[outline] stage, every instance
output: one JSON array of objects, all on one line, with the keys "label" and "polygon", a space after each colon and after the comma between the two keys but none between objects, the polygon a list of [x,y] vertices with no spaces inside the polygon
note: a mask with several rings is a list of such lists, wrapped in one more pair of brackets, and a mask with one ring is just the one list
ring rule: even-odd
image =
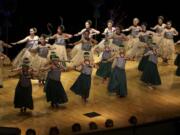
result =
[{"label": "stage", "polygon": [[[109,95],[106,88],[107,84],[105,83],[103,84],[101,79],[95,76],[96,68],[93,72],[93,77],[92,84],[89,101],[85,104],[80,97],[71,92],[69,89],[80,73],[76,71],[73,71],[62,73],[62,78],[61,76],[62,83],[67,93],[69,100],[69,102],[58,109],[52,109],[49,103],[46,102],[45,94],[43,91],[43,87],[38,85],[38,81],[32,80],[33,88],[34,110],[26,115],[20,115],[19,109],[14,109],[13,102],[14,95],[15,89],[18,79],[14,78],[9,78],[4,80],[4,88],[0,90],[0,126],[19,127],[22,131],[22,135],[24,135],[26,129],[30,128],[34,128],[37,132],[38,135],[47,135],[50,127],[54,126],[58,126],[62,135],[69,135],[73,134],[71,130],[72,125],[77,122],[81,124],[82,128],[81,134],[83,132],[90,131],[88,126],[89,122],[93,121],[97,124],[99,129],[106,129],[104,126],[106,119],[112,119],[114,122],[114,128],[120,127],[124,127],[129,126],[128,120],[130,116],[135,115],[138,119],[138,123],[141,124],[175,117],[180,115],[180,77],[176,77],[174,74],[176,67],[172,64],[168,65],[164,65],[160,62],[158,66],[162,81],[162,85],[158,87],[154,90],[149,89],[139,80],[141,73],[137,69],[138,62],[133,61],[128,61],[126,68],[128,88],[128,96],[125,98],[120,98],[114,95]],[[102,115],[94,118],[90,118],[82,115],[89,112],[96,112]],[[7,76],[7,67],[4,71],[4,75]]]}]

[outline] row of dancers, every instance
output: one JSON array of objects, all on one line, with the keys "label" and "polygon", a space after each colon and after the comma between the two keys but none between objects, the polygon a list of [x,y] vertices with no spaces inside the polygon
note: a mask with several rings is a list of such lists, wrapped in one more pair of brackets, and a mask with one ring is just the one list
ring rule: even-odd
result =
[{"label": "row of dancers", "polygon": [[[55,52],[52,52],[50,56],[50,60],[45,66],[41,68],[41,72],[46,72],[47,70],[47,75],[45,83],[44,88],[46,95],[47,102],[50,102],[52,107],[59,107],[59,104],[63,104],[68,102],[68,98],[61,81],[61,71],[77,70],[79,66],[81,67],[80,72],[81,72],[74,83],[70,88],[71,91],[78,95],[82,97],[83,101],[86,103],[90,93],[92,72],[94,65],[91,61],[89,53],[85,51],[84,57],[84,61],[79,65],[72,67],[65,67],[58,57]],[[105,50],[103,53],[103,59],[100,63],[100,67],[96,72],[97,75],[101,77],[109,77],[109,80],[107,89],[110,94],[116,93],[119,97],[127,97],[127,84],[126,73],[125,69],[126,61],[130,59],[125,56],[125,50],[119,50],[116,54],[114,58],[111,57],[107,58],[108,55],[111,50],[110,50],[109,46],[105,46]],[[16,87],[15,92],[14,102],[15,108],[20,108],[21,113],[26,112],[26,108],[32,109],[34,108],[33,104],[32,89],[31,79],[38,74],[37,70],[33,69],[30,64],[29,58],[24,58],[21,67],[16,69],[12,69],[11,72],[16,72],[20,75],[18,83]],[[151,45],[148,49],[147,53],[144,54],[143,58],[145,58],[143,64],[141,70],[143,72],[140,79],[149,86],[153,86],[160,85],[161,81],[160,76],[158,71],[157,62],[158,57],[157,52],[157,46]],[[180,75],[180,54],[178,54],[175,64],[178,65],[177,74]]]},{"label": "row of dancers", "polygon": [[[13,62],[14,69],[12,71],[20,74],[20,78],[16,88],[14,102],[16,108],[21,108],[21,112],[25,112],[26,108],[33,109],[32,87],[31,78],[37,78],[40,83],[44,84],[44,89],[46,93],[47,101],[50,101],[52,107],[56,107],[62,103],[66,103],[68,100],[67,96],[60,79],[61,71],[76,70],[81,66],[80,75],[72,86],[71,90],[82,97],[83,101],[87,102],[90,91],[92,69],[97,65],[94,61],[94,55],[98,55],[100,60],[96,74],[97,75],[103,78],[104,82],[108,77],[109,80],[107,88],[110,93],[116,93],[121,97],[127,96],[127,84],[125,66],[127,60],[141,59],[138,68],[142,72],[141,80],[148,85],[149,88],[156,88],[153,86],[162,84],[159,74],[157,65],[159,55],[165,63],[174,52],[174,44],[173,37],[179,33],[175,29],[171,27],[171,22],[167,22],[167,24],[159,24],[153,28],[157,30],[157,34],[146,30],[146,24],[138,25],[139,20],[136,17],[133,21],[133,26],[123,30],[121,27],[113,27],[113,23],[110,19],[107,24],[108,26],[104,32],[105,37],[99,44],[92,36],[101,33],[91,27],[91,21],[85,22],[86,28],[73,36],[83,35],[82,36],[81,40],[73,44],[75,46],[71,52],[71,60],[68,59],[65,45],[66,45],[65,40],[73,37],[72,35],[63,32],[63,27],[59,26],[55,35],[48,37],[43,34],[39,37],[34,34],[38,31],[34,28],[30,28],[30,35],[24,39],[12,44],[14,45],[27,42],[26,46],[18,55]],[[175,63],[178,67],[175,75],[180,75],[180,57],[178,53]],[[55,44],[53,45],[48,44],[48,40],[55,39]],[[131,35],[127,36],[121,32],[131,31]],[[1,59],[7,57],[1,52]],[[163,18],[159,16],[158,21],[162,22]],[[161,34],[158,33],[160,30],[161,25],[163,29]]]},{"label": "row of dancers", "polygon": [[[65,61],[70,60],[72,65],[78,64],[79,60],[79,57],[82,57],[82,51],[89,51],[92,56],[93,61],[93,55],[98,53],[100,55],[99,50],[104,49],[104,44],[108,44],[115,50],[123,47],[126,51],[126,55],[132,59],[140,59],[144,51],[144,45],[146,44],[146,40],[151,36],[153,40],[153,42],[157,44],[159,48],[158,52],[163,60],[163,62],[167,63],[169,59],[172,59],[172,56],[175,50],[174,47],[174,42],[173,38],[179,34],[176,29],[172,27],[172,22],[168,20],[166,24],[162,23],[164,19],[161,15],[158,19],[158,23],[155,27],[151,28],[154,32],[147,29],[147,23],[142,23],[140,27],[139,23],[139,19],[134,17],[133,21],[133,25],[126,29],[122,29],[121,27],[113,27],[113,21],[109,20],[107,23],[107,27],[102,34],[106,37],[102,41],[98,43],[97,41],[93,40],[93,36],[101,33],[99,31],[91,27],[93,23],[89,20],[85,22],[85,28],[76,34],[75,35],[64,33],[64,27],[60,25],[57,29],[57,33],[52,36],[46,38],[47,41],[53,39],[56,41],[53,45],[56,49],[55,50],[60,59]],[[30,28],[30,35],[24,39],[11,44],[15,45],[27,42],[27,44],[23,50],[19,53],[13,62],[13,67],[18,67],[24,57],[29,57],[32,61],[35,57],[29,50],[38,46],[39,37],[35,34],[38,30],[35,28]],[[77,42],[69,45],[74,45],[74,46],[70,54],[70,58],[68,58],[66,50],[66,45],[67,45],[66,41],[74,36],[81,36],[81,40]],[[84,32],[89,30],[89,37],[91,40],[88,47],[87,43],[87,39],[84,38]],[[131,32],[127,37],[125,34],[126,32]]]}]

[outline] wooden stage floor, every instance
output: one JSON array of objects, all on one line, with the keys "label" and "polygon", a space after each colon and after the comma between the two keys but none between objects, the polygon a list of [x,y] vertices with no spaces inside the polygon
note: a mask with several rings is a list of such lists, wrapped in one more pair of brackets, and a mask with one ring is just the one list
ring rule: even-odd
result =
[{"label": "wooden stage floor", "polygon": [[[0,90],[0,126],[18,127],[22,130],[22,134],[24,135],[26,128],[34,128],[37,132],[38,135],[47,135],[48,131],[51,126],[58,126],[62,134],[63,135],[69,135],[73,134],[71,130],[72,124],[78,122],[82,125],[82,132],[89,131],[88,123],[92,121],[97,122],[99,129],[105,129],[104,125],[105,119],[112,119],[114,122],[114,127],[122,127],[129,126],[128,121],[129,117],[133,115],[137,116],[139,124],[151,122],[164,119],[172,118],[180,115],[180,77],[176,77],[174,74],[176,67],[173,65],[167,65],[159,64],[159,69],[162,81],[162,85],[157,88],[158,89],[152,90],[148,89],[139,79],[141,74],[137,69],[137,62],[132,61],[127,63],[126,69],[128,84],[128,96],[125,98],[120,98],[116,96],[110,96],[108,93],[106,88],[107,84],[102,84],[102,80],[94,75],[96,70],[94,68],[93,75],[92,85],[89,102],[86,104],[83,103],[80,97],[71,92],[69,89],[79,74],[78,72],[74,71],[67,72],[63,73],[61,79],[66,91],[69,98],[69,102],[57,110],[50,108],[50,105],[46,101],[45,95],[43,92],[43,87],[38,85],[38,83],[36,80],[32,80],[33,88],[34,110],[27,115],[21,116],[18,109],[14,109],[13,105],[14,91],[18,80],[14,78],[6,79],[4,82],[4,88]],[[93,118],[88,118],[82,114],[89,112],[96,112],[101,114],[101,116]],[[6,70],[3,74],[7,75]]]}]

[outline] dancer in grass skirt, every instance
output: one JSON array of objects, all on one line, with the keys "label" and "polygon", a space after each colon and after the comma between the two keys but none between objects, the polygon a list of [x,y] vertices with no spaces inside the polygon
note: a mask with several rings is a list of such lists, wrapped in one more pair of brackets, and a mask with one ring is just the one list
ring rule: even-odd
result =
[{"label": "dancer in grass skirt", "polygon": [[72,35],[65,33],[63,33],[64,29],[64,26],[60,25],[62,26],[58,26],[57,31],[58,32],[48,39],[55,39],[55,42],[53,46],[55,49],[56,54],[59,56],[60,60],[66,60],[64,61],[68,60],[67,56],[66,45],[66,40],[72,37]]},{"label": "dancer in grass skirt", "polygon": [[116,29],[112,36],[109,38],[113,40],[112,41],[111,48],[116,51],[118,51],[120,49],[125,49],[126,47],[125,46],[125,42],[129,41],[128,40],[128,37],[124,34],[122,32],[122,27],[120,26],[116,26]]},{"label": "dancer in grass skirt", "polygon": [[141,30],[142,30],[140,26],[137,24],[139,24],[139,20],[138,18],[134,18],[133,21],[133,25],[126,29],[122,30],[124,32],[129,32],[129,31],[131,32],[129,36],[128,37],[129,40],[127,41],[125,46],[126,46],[127,53],[126,54],[127,56],[134,60],[136,56],[137,48],[139,41],[138,35]]},{"label": "dancer in grass skirt", "polygon": [[174,36],[177,36],[178,34],[177,30],[176,29],[172,27],[172,22],[170,21],[168,21],[166,25],[166,27],[163,32],[163,34],[164,38],[162,40],[160,44],[160,53],[164,63],[168,63],[168,60],[173,59],[173,55],[175,51],[175,49]]},{"label": "dancer in grass skirt", "polygon": [[28,58],[24,58],[23,60],[23,64],[21,65],[22,66],[16,69],[13,69],[12,72],[18,72],[18,73],[20,76],[19,81],[17,85],[15,90],[14,103],[15,108],[20,108],[21,113],[22,112],[26,112],[26,110],[27,108],[32,110],[34,107],[33,105],[32,90],[31,78],[32,78],[35,72],[30,66],[30,62]]},{"label": "dancer in grass skirt", "polygon": [[[57,57],[56,52],[52,51],[51,52],[49,58],[46,64],[45,65],[45,66],[49,65],[52,61],[52,59]],[[46,92],[47,88],[47,86],[49,78],[50,71],[51,70],[47,71],[46,75],[47,73],[46,78],[44,86],[44,92]],[[43,72],[45,71],[40,69],[42,73]]]},{"label": "dancer in grass skirt", "polygon": [[[3,65],[10,64],[11,63],[9,58],[3,53],[4,51],[4,47],[12,48],[11,47],[11,46],[7,44],[0,40],[0,88],[3,88],[3,73],[2,68],[3,70]],[[7,62],[9,63],[5,63],[5,61]]]},{"label": "dancer in grass skirt", "polygon": [[113,53],[110,47],[109,46],[105,46],[105,48],[102,55],[102,59],[99,64],[99,67],[96,72],[96,75],[103,78],[103,82],[105,81],[110,77],[111,73],[111,69],[113,58]]},{"label": "dancer in grass skirt", "polygon": [[[12,48],[12,46],[8,44],[1,40],[0,41],[0,51],[3,52],[4,52],[4,48]],[[6,55],[4,53],[5,58],[4,56],[3,63],[4,64],[2,65],[7,66],[12,64],[10,58]]]},{"label": "dancer in grass skirt", "polygon": [[159,16],[158,19],[158,24],[156,25],[152,28],[150,28],[156,32],[153,36],[153,42],[157,44],[159,46],[161,41],[163,38],[163,34],[162,34],[166,26],[166,25],[164,22],[163,24],[164,18],[163,16]]},{"label": "dancer in grass skirt", "polygon": [[80,43],[81,45],[81,49],[79,50],[78,51],[75,56],[71,59],[71,61],[70,65],[75,66],[73,65],[78,65],[84,61],[84,53],[87,52],[90,54],[90,59],[93,63],[94,61],[92,50],[92,47],[98,42],[92,38],[89,37],[90,32],[88,30],[84,32],[83,35],[84,38],[77,43],[74,44],[77,45]]},{"label": "dancer in grass skirt", "polygon": [[135,56],[137,60],[141,59],[142,56],[144,52],[144,48],[145,50],[144,46],[146,46],[148,41],[149,41],[150,38],[151,40],[154,34],[154,32],[147,30],[147,22],[146,24],[145,22],[141,24],[142,31],[140,33],[139,31],[138,37],[139,39],[138,44],[134,50],[136,50],[135,55]]},{"label": "dancer in grass skirt", "polygon": [[32,49],[30,49],[30,52],[34,52],[37,53],[37,54],[34,61],[32,63],[32,67],[38,71],[38,76],[39,84],[43,84],[44,85],[46,77],[46,72],[42,72],[39,70],[43,67],[44,67],[48,60],[48,56],[49,50],[56,49],[54,48],[49,44],[46,43],[46,35],[42,34],[40,37],[40,44],[36,47],[38,48]]},{"label": "dancer in grass skirt", "polygon": [[126,75],[125,66],[127,58],[125,56],[125,52],[124,50],[120,50],[119,53],[115,59],[114,59],[112,67],[112,71],[109,82],[108,87],[109,94],[110,93],[115,93],[113,92],[117,93],[118,96],[122,97],[126,97],[127,95],[127,82]]},{"label": "dancer in grass skirt", "polygon": [[[84,36],[83,36],[85,31],[89,31],[89,33],[90,31],[89,38],[93,38],[94,35],[100,34],[100,31],[97,30],[93,28],[91,28],[92,24],[92,21],[91,20],[87,20],[85,23],[85,28],[81,30],[81,31],[74,35],[75,36],[81,36],[81,40],[85,39],[84,38]],[[80,43],[78,43],[77,45],[76,43],[76,47],[75,45],[71,51],[71,58],[72,58],[77,54],[80,49],[81,51],[82,46],[81,48],[82,44]]]},{"label": "dancer in grass skirt", "polygon": [[89,96],[91,85],[91,77],[93,66],[93,65],[90,60],[89,54],[87,51],[84,56],[84,60],[80,65],[74,66],[75,68],[81,66],[81,73],[77,79],[71,87],[70,89],[76,94],[81,96],[84,102],[87,102],[87,100]]},{"label": "dancer in grass skirt", "polygon": [[25,48],[20,51],[20,52],[16,57],[13,62],[14,63],[12,63],[15,68],[19,67],[21,65],[22,61],[25,57],[30,58],[28,59],[32,62],[33,61],[35,57],[34,53],[29,52],[29,48],[30,49],[37,47],[39,38],[37,35],[35,35],[37,31],[37,29],[35,28],[30,28],[30,35],[23,39],[17,42],[11,44],[15,45],[19,44],[26,43],[26,44]]},{"label": "dancer in grass skirt", "polygon": [[43,69],[41,70],[49,70],[48,76],[48,80],[46,86],[46,92],[47,102],[51,102],[51,106],[54,107],[59,107],[59,104],[62,104],[68,102],[68,99],[66,93],[60,80],[61,74],[62,71],[65,70],[65,66],[64,68],[62,64],[60,61],[59,57],[57,56],[53,57],[52,58],[52,62],[48,65],[50,66],[47,66]]},{"label": "dancer in grass skirt", "polygon": [[[146,54],[149,50],[150,52],[150,47],[157,46],[155,45],[157,44],[153,43],[152,38],[153,37],[149,36],[149,40],[148,38],[145,43],[147,44],[144,44],[144,52],[142,57],[140,61],[138,66],[138,70],[143,72],[144,69],[148,61],[149,55],[143,55]],[[143,40],[143,37],[142,38]]]},{"label": "dancer in grass skirt", "polygon": [[147,84],[147,86],[151,89],[155,89],[155,85],[156,86],[161,84],[161,80],[158,69],[157,65],[158,61],[157,46],[150,47],[150,50],[145,54],[143,55],[145,56],[149,56],[148,58],[148,62],[146,64],[144,68],[143,73],[141,77],[141,81],[142,81]]},{"label": "dancer in grass skirt", "polygon": [[101,41],[100,41],[98,45],[96,45],[94,49],[99,48],[100,49],[104,49],[106,43],[103,43],[107,41],[105,40],[107,40],[111,37],[113,37],[111,36],[115,33],[116,29],[117,28],[113,27],[113,23],[115,23],[111,20],[108,20],[107,24],[107,28],[105,28],[104,32],[101,34],[105,36],[105,38]]}]

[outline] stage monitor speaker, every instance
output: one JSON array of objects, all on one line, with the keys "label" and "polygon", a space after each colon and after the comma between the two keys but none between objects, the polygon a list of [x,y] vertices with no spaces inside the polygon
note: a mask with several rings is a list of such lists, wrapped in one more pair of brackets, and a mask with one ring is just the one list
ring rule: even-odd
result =
[{"label": "stage monitor speaker", "polygon": [[0,127],[0,135],[21,135],[21,130],[19,128],[5,127]]}]

